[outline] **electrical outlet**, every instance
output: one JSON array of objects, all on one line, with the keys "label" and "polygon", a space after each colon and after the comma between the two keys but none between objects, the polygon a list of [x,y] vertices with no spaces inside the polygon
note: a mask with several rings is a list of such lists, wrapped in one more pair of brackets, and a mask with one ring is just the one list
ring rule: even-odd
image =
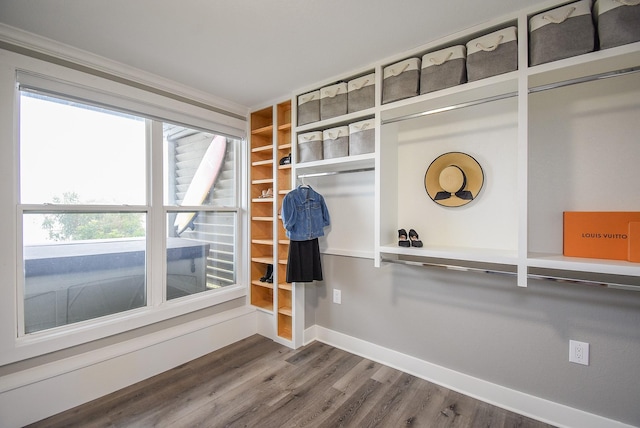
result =
[{"label": "electrical outlet", "polygon": [[589,365],[589,343],[582,342],[570,340],[570,348],[569,361],[572,362],[585,365]]},{"label": "electrical outlet", "polygon": [[337,289],[333,289],[333,302],[337,304],[341,304],[341,290]]}]

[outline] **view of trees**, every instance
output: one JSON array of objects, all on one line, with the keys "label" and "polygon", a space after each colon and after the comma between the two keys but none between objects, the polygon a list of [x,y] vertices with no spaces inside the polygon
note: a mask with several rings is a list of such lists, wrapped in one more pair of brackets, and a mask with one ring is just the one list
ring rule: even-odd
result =
[{"label": "view of trees", "polygon": [[[144,214],[126,212],[120,213],[57,213],[45,215],[42,227],[48,231],[50,240],[59,241],[105,239],[132,237],[145,237],[145,229],[143,223]],[[76,204],[80,201],[78,195],[74,192],[65,192],[62,197],[53,197],[53,204]]]}]

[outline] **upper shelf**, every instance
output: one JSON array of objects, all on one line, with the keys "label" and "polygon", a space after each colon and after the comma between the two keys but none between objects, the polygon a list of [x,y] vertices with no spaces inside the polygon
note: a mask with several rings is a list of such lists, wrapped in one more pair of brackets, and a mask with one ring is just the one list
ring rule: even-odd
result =
[{"label": "upper shelf", "polygon": [[368,109],[362,110],[356,112],[350,113],[332,118],[310,123],[297,127],[296,130],[299,133],[310,131],[321,130],[327,129],[332,127],[343,126],[367,118],[371,118],[375,116],[375,108]]},{"label": "upper shelf", "polygon": [[637,67],[640,62],[640,42],[597,51],[586,54],[532,67],[527,70],[529,88],[556,83],[567,80],[591,76],[603,73],[611,72],[633,67]]},{"label": "upper shelf", "polygon": [[375,153],[369,153],[367,154],[341,157],[310,162],[298,163],[295,165],[296,175],[305,174],[311,174],[333,172],[341,172],[359,169],[363,169],[374,168],[375,164]]},{"label": "upper shelf", "polygon": [[381,120],[383,124],[395,119],[441,109],[445,110],[452,106],[489,98],[518,93],[518,72],[514,71],[480,80],[459,85],[427,94],[417,96],[387,104],[381,106]]}]

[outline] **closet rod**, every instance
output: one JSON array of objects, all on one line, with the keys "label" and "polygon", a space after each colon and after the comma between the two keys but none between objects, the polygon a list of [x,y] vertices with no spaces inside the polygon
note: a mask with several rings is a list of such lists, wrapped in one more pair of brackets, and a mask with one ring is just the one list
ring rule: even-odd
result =
[{"label": "closet rod", "polygon": [[455,110],[487,103],[500,100],[514,97],[518,95],[516,91],[503,94],[484,98],[459,104],[438,108],[422,112],[407,115],[385,120],[382,120],[381,124],[383,125],[392,123],[416,118],[429,115]]},{"label": "closet rod", "polygon": [[527,93],[535,93],[567,86],[599,80],[603,80],[609,78],[622,76],[635,73],[640,71],[640,67],[633,67],[624,69],[601,73],[583,77],[566,80],[545,85],[536,86],[529,89]]},{"label": "closet rod", "polygon": [[336,171],[313,173],[303,174],[297,175],[297,178],[320,177],[323,176],[337,175],[340,174],[372,171],[376,169],[373,166],[368,168],[352,169],[348,170]]},{"label": "closet rod", "polygon": [[425,262],[421,262],[404,260],[381,258],[381,262],[385,262],[390,263],[407,265],[423,267],[430,267],[441,268],[466,272],[477,272],[497,274],[508,275],[516,275],[516,272],[507,271],[494,269],[478,268],[456,265],[440,263]]},{"label": "closet rod", "polygon": [[562,277],[545,275],[537,274],[528,274],[527,277],[531,279],[546,280],[550,281],[574,284],[581,285],[588,285],[627,290],[636,291],[640,291],[640,286],[636,286],[628,284],[615,283],[602,281],[579,279],[566,278]]},{"label": "closet rod", "polygon": [[[459,109],[483,104],[491,102],[514,97],[518,95],[518,92],[510,92],[503,94],[484,98],[464,103],[443,107],[390,119],[382,120],[382,125],[416,118],[420,117]],[[640,66],[623,69],[582,77],[530,88],[528,89],[528,93],[535,93],[576,84],[584,83],[597,80],[601,80],[613,77],[617,77],[635,73],[640,71]]]}]

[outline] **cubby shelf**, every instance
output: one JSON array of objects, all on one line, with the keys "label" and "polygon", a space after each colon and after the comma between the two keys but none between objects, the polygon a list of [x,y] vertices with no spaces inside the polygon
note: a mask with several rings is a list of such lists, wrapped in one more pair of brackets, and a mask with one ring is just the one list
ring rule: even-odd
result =
[{"label": "cubby shelf", "polygon": [[[293,287],[285,282],[287,262],[288,240],[285,235],[281,217],[278,215],[283,199],[292,187],[291,173],[292,169],[291,165],[279,165],[279,160],[291,153],[291,101],[289,100],[251,113],[251,157],[250,165],[252,190],[251,207],[251,302],[254,306],[271,312],[277,339],[287,344],[294,344],[293,329],[295,313],[292,304],[295,292]],[[273,282],[263,282],[259,280],[268,269],[273,269]],[[273,197],[265,198],[259,197],[267,187],[272,189]]]}]

